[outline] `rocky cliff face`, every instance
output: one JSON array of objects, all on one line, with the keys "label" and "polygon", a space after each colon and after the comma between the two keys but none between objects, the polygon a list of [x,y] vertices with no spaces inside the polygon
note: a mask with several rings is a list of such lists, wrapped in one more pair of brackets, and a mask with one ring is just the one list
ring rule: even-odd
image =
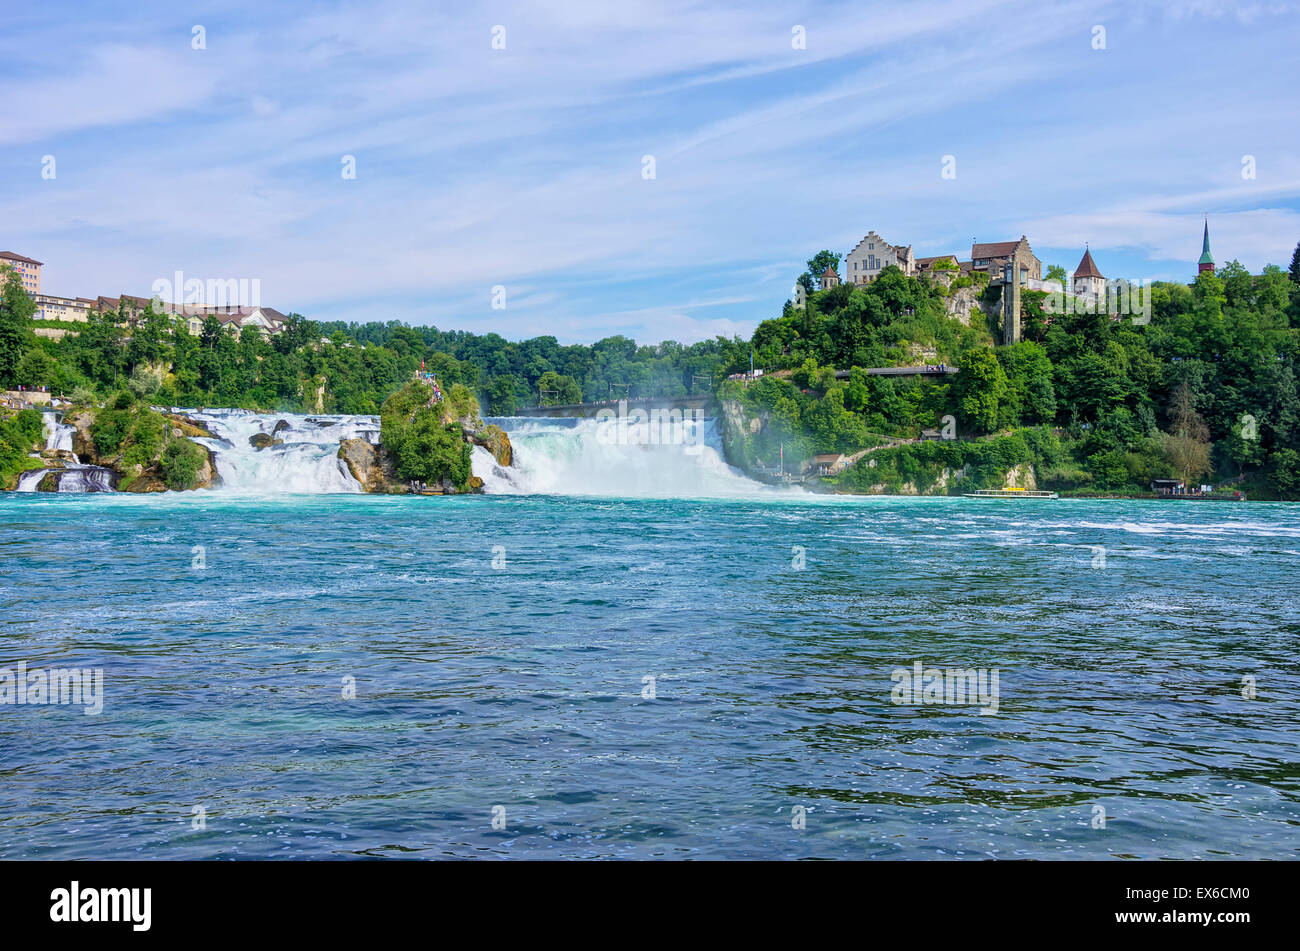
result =
[{"label": "rocky cliff face", "polygon": [[1037,490],[1036,474],[1032,464],[1027,463],[1014,466],[1008,470],[1002,488],[1022,488],[1030,490]]},{"label": "rocky cliff face", "polygon": [[746,449],[748,438],[760,433],[766,424],[766,414],[749,412],[740,402],[733,400],[723,400],[720,406],[720,413],[717,419],[717,430],[723,446],[724,457],[729,464],[748,471],[751,460]]},{"label": "rocky cliff face", "polygon": [[357,480],[367,493],[403,493],[409,490],[397,477],[390,458],[379,448],[362,438],[348,438],[341,441],[338,455],[348,469],[353,478]]},{"label": "rocky cliff face", "polygon": [[76,430],[73,436],[73,451],[80,461],[90,464],[95,464],[96,452],[90,430],[94,420],[94,411],[83,409],[63,416],[63,422],[73,426]]}]

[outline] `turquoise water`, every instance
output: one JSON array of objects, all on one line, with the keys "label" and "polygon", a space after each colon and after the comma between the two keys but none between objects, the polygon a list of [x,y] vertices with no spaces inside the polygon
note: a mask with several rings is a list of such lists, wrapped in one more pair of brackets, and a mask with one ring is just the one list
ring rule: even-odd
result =
[{"label": "turquoise water", "polygon": [[[1275,504],[1084,502],[1007,503],[952,499],[791,499],[677,501],[518,497],[452,498],[6,495],[0,498],[0,665],[102,667],[106,694],[98,717],[71,706],[0,706],[0,856],[10,858],[469,857],[588,858],[1295,858],[1300,848],[1299,506]],[[923,665],[999,669],[999,709],[891,703],[892,670]],[[1256,677],[1257,697],[1242,698],[1244,675]],[[505,829],[492,828],[494,806],[504,806]],[[344,677],[355,678],[355,699],[343,699]],[[193,829],[194,808],[205,809],[206,828]]]}]

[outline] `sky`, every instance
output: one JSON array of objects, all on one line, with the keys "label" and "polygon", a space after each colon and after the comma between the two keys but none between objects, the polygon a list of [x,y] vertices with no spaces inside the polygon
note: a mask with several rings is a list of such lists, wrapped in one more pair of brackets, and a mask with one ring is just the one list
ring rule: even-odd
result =
[{"label": "sky", "polygon": [[1300,11],[1296,2],[1080,2],[734,3],[565,0],[551,3],[54,2],[6,5],[0,39],[0,247],[44,261],[43,291],[64,296],[149,295],[158,278],[259,280],[262,304],[322,320],[388,321],[581,343],[620,333],[646,344],[748,334],[761,321],[778,315],[807,259],[823,247],[845,255],[870,229],[921,256],[949,253],[968,260],[971,242],[1028,239],[1042,262],[1075,269],[1086,243],[1106,277],[1191,281],[1207,213],[1215,260],[1287,266],[1300,235]]}]

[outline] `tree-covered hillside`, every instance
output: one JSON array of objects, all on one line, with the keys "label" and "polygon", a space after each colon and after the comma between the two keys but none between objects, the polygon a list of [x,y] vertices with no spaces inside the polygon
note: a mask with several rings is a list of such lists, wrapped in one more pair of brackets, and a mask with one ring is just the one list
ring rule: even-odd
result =
[{"label": "tree-covered hillside", "polygon": [[[778,451],[787,459],[887,445],[865,457],[839,481],[846,488],[884,487],[932,482],[942,468],[960,469],[977,456],[972,479],[995,482],[999,471],[982,452],[959,444],[1018,435],[1012,442],[999,441],[1001,470],[1032,462],[1046,487],[1073,491],[1136,492],[1147,490],[1153,477],[1178,477],[1191,483],[1242,480],[1255,496],[1300,497],[1300,395],[1297,382],[1300,329],[1300,290],[1287,273],[1272,265],[1256,276],[1233,262],[1191,284],[1154,284],[1150,322],[1100,313],[1051,313],[1043,292],[1027,292],[1022,303],[1025,340],[1010,346],[997,345],[995,322],[976,309],[968,324],[946,315],[945,300],[953,291],[889,267],[867,287],[844,285],[811,294],[802,309],[788,301],[781,317],[760,323],[752,341],[767,375],[745,387],[729,382],[721,391],[776,422],[748,447],[759,464],[775,464]],[[960,372],[946,379],[868,376],[865,367],[935,364],[957,365]],[[947,416],[955,446],[888,445],[944,428]],[[996,304],[997,286],[980,291],[987,303]]]}]

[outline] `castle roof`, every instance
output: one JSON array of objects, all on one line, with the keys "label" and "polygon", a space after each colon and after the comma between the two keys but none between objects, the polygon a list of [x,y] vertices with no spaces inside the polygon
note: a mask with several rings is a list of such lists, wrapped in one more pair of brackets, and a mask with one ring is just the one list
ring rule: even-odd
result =
[{"label": "castle roof", "polygon": [[1092,258],[1087,247],[1083,256],[1079,264],[1074,273],[1074,279],[1085,278],[1091,278],[1104,279]]},{"label": "castle roof", "polygon": [[978,259],[1008,257],[1014,254],[1021,241],[1009,241],[1011,242],[978,243],[972,244],[972,259]]}]

